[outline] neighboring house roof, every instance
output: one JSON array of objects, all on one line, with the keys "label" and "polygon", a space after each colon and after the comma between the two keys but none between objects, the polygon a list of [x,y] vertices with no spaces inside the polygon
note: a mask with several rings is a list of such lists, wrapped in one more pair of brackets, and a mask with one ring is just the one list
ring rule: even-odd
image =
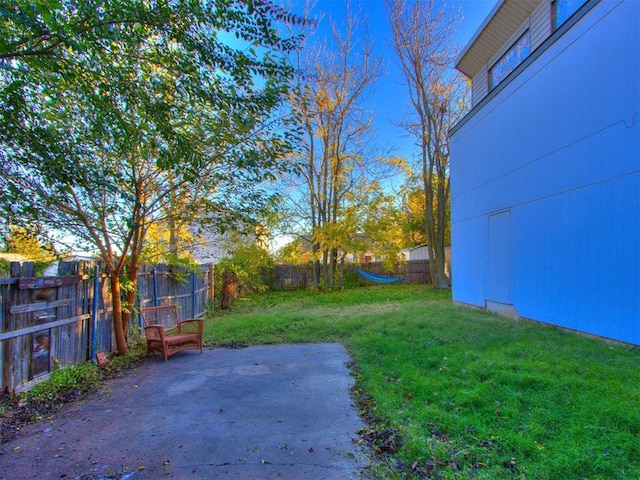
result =
[{"label": "neighboring house roof", "polygon": [[[429,249],[427,244],[424,244],[408,249],[408,261],[417,260],[427,260],[430,258],[430,254]],[[450,257],[451,246],[445,246],[445,257],[448,258]]]},{"label": "neighboring house roof", "polygon": [[412,261],[413,260],[429,260],[430,256],[428,245],[425,244],[414,247],[409,251],[409,255],[408,260]]},{"label": "neighboring house roof", "polygon": [[474,77],[500,49],[527,18],[541,1],[539,0],[499,0],[493,9],[471,39],[456,61],[456,68],[469,77]]},{"label": "neighboring house roof", "polygon": [[99,257],[97,255],[89,253],[74,253],[76,254],[66,255],[61,257],[61,261],[67,262],[82,261],[91,261],[95,260]]},{"label": "neighboring house roof", "polygon": [[0,253],[0,259],[9,262],[21,262],[28,261],[30,260],[26,257],[20,254],[14,253]]}]

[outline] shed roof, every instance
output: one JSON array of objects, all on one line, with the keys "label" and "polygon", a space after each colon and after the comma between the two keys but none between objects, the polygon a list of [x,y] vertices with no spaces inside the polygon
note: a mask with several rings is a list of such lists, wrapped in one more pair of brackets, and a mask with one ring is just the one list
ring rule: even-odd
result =
[{"label": "shed roof", "polygon": [[497,3],[456,60],[456,68],[467,76],[472,77],[477,74],[509,39],[523,23],[540,2],[540,0],[498,0]]}]

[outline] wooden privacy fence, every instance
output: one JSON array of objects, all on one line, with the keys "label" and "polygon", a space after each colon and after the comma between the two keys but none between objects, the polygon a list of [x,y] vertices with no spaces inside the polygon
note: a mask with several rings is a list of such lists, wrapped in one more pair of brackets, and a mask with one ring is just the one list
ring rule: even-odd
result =
[{"label": "wooden privacy fence", "polygon": [[[365,264],[360,268],[365,271],[378,275],[388,276],[392,276],[400,278],[404,278],[406,283],[423,284],[430,283],[431,280],[429,270],[429,260],[413,260],[400,264],[395,264],[392,273],[383,268],[382,262],[373,262]],[[372,282],[363,279],[368,285],[374,282]]]},{"label": "wooden privacy fence", "polygon": [[[10,278],[0,278],[1,307],[0,312],[0,369],[3,387],[12,390],[25,388],[60,366],[77,365],[94,358],[97,352],[111,351],[115,346],[109,276],[97,266],[84,262],[60,263],[58,277],[34,277],[33,263],[11,263]],[[197,318],[204,315],[213,299],[213,265],[204,265],[198,273],[179,271],[165,265],[143,266],[138,277],[139,287],[137,307],[177,304],[182,318]],[[130,338],[141,334],[141,321],[136,314],[129,325]]]},{"label": "wooden privacy fence", "polygon": [[[274,271],[273,275],[263,275],[264,280],[272,289],[281,290],[288,290],[309,288],[313,286],[313,267],[306,265],[276,265]],[[407,283],[425,284],[430,282],[429,265],[429,260],[413,260],[394,265],[394,269],[391,273],[383,268],[382,262],[376,262],[366,263],[360,266],[362,270],[379,275],[392,276],[405,278]],[[362,279],[363,283],[370,284],[373,282]],[[345,266],[346,269],[350,269],[350,266]]]},{"label": "wooden privacy fence", "polygon": [[[202,265],[199,272],[185,272],[163,264],[154,266],[145,265],[138,274],[139,307],[146,307],[177,304],[181,319],[198,318],[205,314],[209,305],[213,303],[214,273],[213,264]],[[141,317],[138,325],[143,326]]]}]

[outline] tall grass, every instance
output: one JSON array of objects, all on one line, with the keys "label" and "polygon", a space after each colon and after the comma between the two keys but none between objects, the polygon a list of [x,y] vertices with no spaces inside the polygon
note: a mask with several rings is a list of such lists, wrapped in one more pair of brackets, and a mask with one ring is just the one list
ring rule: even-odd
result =
[{"label": "tall grass", "polygon": [[327,294],[291,292],[266,294],[242,301],[233,311],[219,315],[205,325],[207,343],[242,342],[249,344],[332,341],[343,343],[354,359],[358,395],[367,399],[365,416],[390,439],[387,446],[377,444],[376,449],[390,453],[370,469],[374,478],[510,479],[640,479],[640,350],[610,343],[528,321],[515,321],[453,305],[448,293],[421,286],[403,285],[365,288]]}]

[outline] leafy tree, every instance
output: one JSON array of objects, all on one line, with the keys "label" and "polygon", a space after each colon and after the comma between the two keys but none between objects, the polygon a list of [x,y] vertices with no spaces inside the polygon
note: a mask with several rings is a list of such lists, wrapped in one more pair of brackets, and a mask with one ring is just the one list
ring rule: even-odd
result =
[{"label": "leafy tree", "polygon": [[[428,237],[425,220],[425,211],[426,203],[425,192],[419,175],[412,174],[406,179],[406,183],[401,189],[403,221],[402,219],[404,233],[411,246],[423,245],[428,243]],[[450,207],[448,203],[444,205],[446,209],[445,216],[446,220],[445,225],[445,232],[444,245],[448,247],[451,243],[450,230]],[[434,211],[433,215],[436,216],[438,211],[438,196],[434,200]]]},{"label": "leafy tree", "polygon": [[300,265],[311,264],[312,258],[310,247],[306,249],[305,242],[300,238],[296,238],[279,249],[276,255],[276,261],[281,264]]},{"label": "leafy tree", "polygon": [[394,265],[403,260],[400,254],[402,249],[408,246],[407,240],[403,230],[403,218],[401,210],[395,195],[384,191],[376,181],[366,192],[360,193],[359,199],[367,207],[358,214],[358,231],[362,232],[365,238],[370,240],[367,244],[354,247],[354,253],[362,253],[371,252],[378,258],[382,258],[383,266],[389,270],[393,270]]},{"label": "leafy tree", "polygon": [[186,228],[178,228],[173,235],[177,244],[174,251],[170,246],[172,234],[165,224],[160,222],[154,222],[148,227],[145,237],[145,244],[141,253],[143,260],[149,263],[161,263],[172,264],[180,258],[189,259],[193,258],[187,247],[183,247],[183,243],[189,245],[196,241],[195,236]]},{"label": "leafy tree", "polygon": [[[27,231],[18,227],[10,226],[8,234],[4,240],[4,245],[3,252],[20,254],[34,264],[34,274],[38,276],[42,275],[45,270],[57,257],[57,253],[53,245],[41,243],[38,238],[32,235]],[[10,272],[10,266],[11,262],[0,260],[0,275],[8,275]]]},{"label": "leafy tree", "polygon": [[272,257],[266,248],[258,241],[250,244],[239,245],[235,248],[230,256],[222,259],[216,264],[215,285],[216,296],[219,300],[220,308],[228,308],[234,303],[236,299],[248,293],[261,293],[266,291],[268,287],[264,284],[263,273],[272,269],[274,265]]},{"label": "leafy tree", "polygon": [[[214,223],[229,225],[238,214],[234,207],[243,206],[241,213],[266,208],[269,199],[256,186],[262,180],[271,179],[279,167],[276,161],[287,147],[288,138],[272,114],[284,96],[291,70],[286,63],[286,54],[296,46],[296,39],[279,37],[278,23],[299,21],[267,0],[217,0],[154,2],[143,0],[115,0],[111,2],[62,0],[54,2],[14,2],[0,4],[0,183],[0,203],[7,212],[6,221],[25,227],[33,226],[50,236],[72,233],[79,242],[97,250],[111,275],[115,333],[118,353],[127,353],[126,331],[142,249],[148,229],[155,222],[175,222],[205,215]],[[127,295],[121,291],[120,276],[126,274],[131,280]]]},{"label": "leafy tree", "polygon": [[444,248],[449,227],[448,208],[450,197],[449,174],[449,143],[447,133],[463,114],[466,85],[449,67],[456,53],[452,45],[458,17],[452,11],[435,0],[414,2],[407,0],[385,0],[388,8],[389,20],[393,36],[393,43],[410,97],[411,117],[402,124],[416,140],[421,188],[424,195],[424,224],[430,259],[429,265],[432,281],[437,288],[448,288],[448,282],[445,273],[445,257]]},{"label": "leafy tree", "polygon": [[231,269],[238,276],[239,282],[244,291],[254,293],[258,293],[266,291],[266,287],[263,282],[261,276],[262,270],[273,267],[273,259],[267,250],[263,246],[256,244],[245,246],[239,246],[233,251],[231,256],[225,258],[220,261],[218,266],[222,269]]},{"label": "leafy tree", "polygon": [[18,253],[31,260],[36,262],[47,263],[52,262],[56,257],[55,248],[51,245],[44,245],[39,242],[38,239],[31,235],[24,229],[16,227],[11,227],[9,235],[6,239],[3,251],[9,253]]},{"label": "leafy tree", "polygon": [[331,21],[331,39],[313,45],[298,56],[299,74],[295,80],[290,102],[291,108],[299,123],[300,135],[293,161],[299,175],[291,179],[285,191],[287,202],[283,231],[298,237],[311,245],[316,289],[322,284],[329,288],[337,288],[342,263],[350,242],[359,234],[356,219],[366,207],[354,193],[371,189],[376,180],[388,175],[391,169],[388,161],[373,153],[368,146],[371,136],[371,114],[363,107],[375,81],[382,75],[382,62],[374,55],[375,48],[366,35],[358,36],[357,32],[363,26],[347,8],[347,20],[339,27]]}]

